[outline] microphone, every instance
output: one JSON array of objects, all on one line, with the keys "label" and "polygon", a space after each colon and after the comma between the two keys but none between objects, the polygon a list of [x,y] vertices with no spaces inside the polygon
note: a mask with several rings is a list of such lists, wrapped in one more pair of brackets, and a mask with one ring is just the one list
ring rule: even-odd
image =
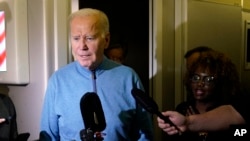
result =
[{"label": "microphone", "polygon": [[103,110],[102,107],[101,102],[97,94],[93,92],[87,92],[87,93],[83,95],[80,101],[80,107],[83,120],[84,121],[85,129],[81,130],[80,133],[81,139],[84,140],[89,141],[91,137],[93,139],[95,133],[103,131],[106,127],[106,123]]},{"label": "microphone", "polygon": [[52,140],[49,134],[45,131],[41,131],[39,135],[39,141],[52,141]]},{"label": "microphone", "polygon": [[144,109],[153,114],[155,114],[159,117],[165,121],[165,123],[169,123],[170,125],[175,127],[178,131],[179,129],[179,134],[181,134],[181,132],[179,128],[169,119],[169,117],[162,115],[162,113],[157,109],[159,109],[157,103],[150,97],[141,90],[136,88],[133,88],[131,91],[133,97],[135,98],[136,102],[138,102]]}]

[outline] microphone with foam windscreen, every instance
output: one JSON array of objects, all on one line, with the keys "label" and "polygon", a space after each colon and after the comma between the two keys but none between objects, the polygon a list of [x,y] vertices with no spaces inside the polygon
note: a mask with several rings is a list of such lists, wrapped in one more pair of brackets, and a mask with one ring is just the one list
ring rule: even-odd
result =
[{"label": "microphone with foam windscreen", "polygon": [[162,119],[167,123],[168,123],[172,126],[173,126],[178,130],[179,130],[179,134],[181,134],[181,132],[178,127],[173,123],[172,122],[169,118],[163,115],[162,114],[158,109],[158,106],[156,102],[150,97],[141,90],[136,88],[133,88],[131,91],[132,95],[135,99],[138,104],[142,106],[144,109],[153,114],[155,114]]},{"label": "microphone with foam windscreen", "polygon": [[80,106],[81,112],[85,127],[86,128],[80,131],[80,136],[83,141],[90,141],[94,140],[94,135],[96,132],[100,132],[104,130],[106,127],[106,123],[104,113],[102,107],[101,102],[97,94],[93,92],[86,92],[88,93],[84,94],[80,101]]}]

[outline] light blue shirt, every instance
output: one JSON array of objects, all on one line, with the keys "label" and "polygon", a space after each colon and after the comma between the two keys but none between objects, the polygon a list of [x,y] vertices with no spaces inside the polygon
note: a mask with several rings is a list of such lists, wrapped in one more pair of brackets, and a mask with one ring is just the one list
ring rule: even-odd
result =
[{"label": "light blue shirt", "polygon": [[[152,120],[151,115],[142,109],[136,103],[130,91],[134,88],[144,89],[138,76],[132,68],[115,63],[105,57],[104,60],[96,70],[96,82],[97,93],[100,99],[103,109],[106,122],[106,127],[102,132],[106,134],[104,137],[104,141],[128,141],[138,135],[138,140],[143,141],[153,140]],[[75,140],[80,141],[80,131],[85,128],[80,109],[80,100],[85,93],[89,92],[93,92],[94,88],[92,74],[93,73],[83,67],[77,62],[73,62],[63,67],[57,71],[50,77],[47,88],[42,112],[41,125],[41,131],[46,131],[51,137],[53,141],[70,141]]]}]

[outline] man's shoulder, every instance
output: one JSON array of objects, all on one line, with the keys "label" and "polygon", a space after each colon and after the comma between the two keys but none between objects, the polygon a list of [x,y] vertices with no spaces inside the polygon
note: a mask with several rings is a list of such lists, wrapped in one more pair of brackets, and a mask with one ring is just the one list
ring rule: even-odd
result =
[{"label": "man's shoulder", "polygon": [[58,68],[59,69],[55,70],[53,74],[61,73],[65,73],[67,70],[67,72],[70,71],[74,70],[74,69],[76,66],[76,62],[72,62],[70,63]]}]

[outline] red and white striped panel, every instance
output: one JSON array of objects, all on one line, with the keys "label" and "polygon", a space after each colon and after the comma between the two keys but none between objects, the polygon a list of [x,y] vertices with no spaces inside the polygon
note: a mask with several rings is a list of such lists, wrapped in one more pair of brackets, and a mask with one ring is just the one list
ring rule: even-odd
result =
[{"label": "red and white striped panel", "polygon": [[6,38],[5,33],[5,16],[4,11],[0,11],[0,71],[5,71],[7,70],[6,61],[6,47],[5,36]]}]

